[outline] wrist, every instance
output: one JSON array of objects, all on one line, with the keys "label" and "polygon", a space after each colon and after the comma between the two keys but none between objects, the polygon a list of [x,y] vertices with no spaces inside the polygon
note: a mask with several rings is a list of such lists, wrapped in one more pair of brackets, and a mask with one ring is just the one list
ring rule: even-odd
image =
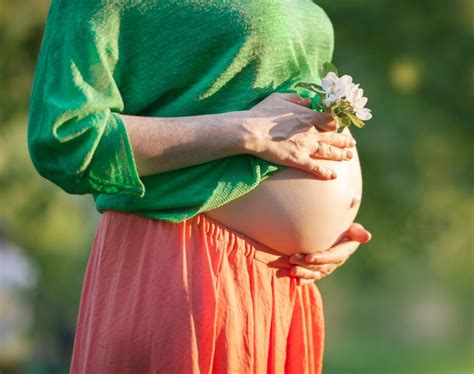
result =
[{"label": "wrist", "polygon": [[257,128],[248,110],[238,111],[225,113],[226,116],[235,140],[235,145],[240,153],[256,154],[260,152],[262,145],[261,137],[257,131]]}]

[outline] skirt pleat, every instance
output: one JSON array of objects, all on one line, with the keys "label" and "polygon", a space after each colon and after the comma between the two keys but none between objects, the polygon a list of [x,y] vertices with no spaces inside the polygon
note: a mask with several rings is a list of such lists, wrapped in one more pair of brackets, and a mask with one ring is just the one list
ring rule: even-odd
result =
[{"label": "skirt pleat", "polygon": [[156,220],[132,213],[106,210],[101,216],[84,276],[70,371],[72,373],[175,373],[179,374],[194,373],[321,373],[324,343],[324,322],[321,296],[316,285],[297,285],[297,279],[289,274],[288,256],[283,255],[201,214],[179,223]]}]

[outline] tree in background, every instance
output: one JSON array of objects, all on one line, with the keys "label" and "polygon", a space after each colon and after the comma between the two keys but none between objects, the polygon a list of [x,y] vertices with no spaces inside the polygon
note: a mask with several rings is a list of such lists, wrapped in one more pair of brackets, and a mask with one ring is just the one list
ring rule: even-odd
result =
[{"label": "tree in background", "polygon": [[[474,88],[474,67],[472,58],[474,6],[471,0],[444,1],[440,0],[415,1],[363,0],[333,1],[316,1],[329,14],[335,28],[335,64],[362,84],[375,116],[363,131],[354,130],[363,167],[365,189],[358,219],[375,235],[342,269],[319,283],[325,302],[327,335],[325,367],[328,373],[380,373],[389,367],[393,373],[466,373],[474,369],[470,354],[473,348],[472,325],[473,307],[472,231],[473,223],[473,131],[471,110]],[[0,368],[5,373],[24,372],[39,373],[66,372],[69,364],[82,279],[98,218],[91,196],[71,196],[40,177],[31,165],[26,144],[27,109],[34,69],[49,5],[47,0],[0,0],[0,223],[9,241],[23,250],[39,270],[38,286],[27,295],[34,311],[33,326],[27,338],[26,356],[14,359],[0,355]]]}]

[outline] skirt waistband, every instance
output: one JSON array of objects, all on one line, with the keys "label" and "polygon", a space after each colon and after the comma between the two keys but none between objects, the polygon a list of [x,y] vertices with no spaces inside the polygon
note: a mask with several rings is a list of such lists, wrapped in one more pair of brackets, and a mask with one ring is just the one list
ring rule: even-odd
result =
[{"label": "skirt waistband", "polygon": [[234,230],[211,218],[202,213],[200,213],[184,221],[192,226],[201,228],[205,234],[218,240],[226,242],[228,248],[233,248],[237,247],[244,255],[250,258],[265,263],[268,267],[283,268],[290,268],[289,256],[281,253],[259,242],[254,240],[247,236]]}]

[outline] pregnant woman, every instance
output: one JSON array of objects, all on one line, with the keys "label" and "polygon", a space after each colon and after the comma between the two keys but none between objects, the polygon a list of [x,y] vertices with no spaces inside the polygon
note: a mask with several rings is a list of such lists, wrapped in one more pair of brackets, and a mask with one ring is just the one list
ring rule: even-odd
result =
[{"label": "pregnant woman", "polygon": [[[337,135],[331,116],[308,109],[308,101],[297,96],[294,86],[298,81],[319,81],[318,67],[333,57],[333,28],[325,12],[311,1],[126,1],[58,0],[52,2],[39,55],[30,102],[28,144],[32,162],[40,174],[71,194],[91,194],[101,216],[84,277],[70,373],[321,373],[324,342],[324,323],[321,298],[314,280],[328,274],[345,261],[370,234],[353,221],[359,207],[362,185],[359,161],[349,130]],[[309,261],[315,253],[320,258]]]}]

